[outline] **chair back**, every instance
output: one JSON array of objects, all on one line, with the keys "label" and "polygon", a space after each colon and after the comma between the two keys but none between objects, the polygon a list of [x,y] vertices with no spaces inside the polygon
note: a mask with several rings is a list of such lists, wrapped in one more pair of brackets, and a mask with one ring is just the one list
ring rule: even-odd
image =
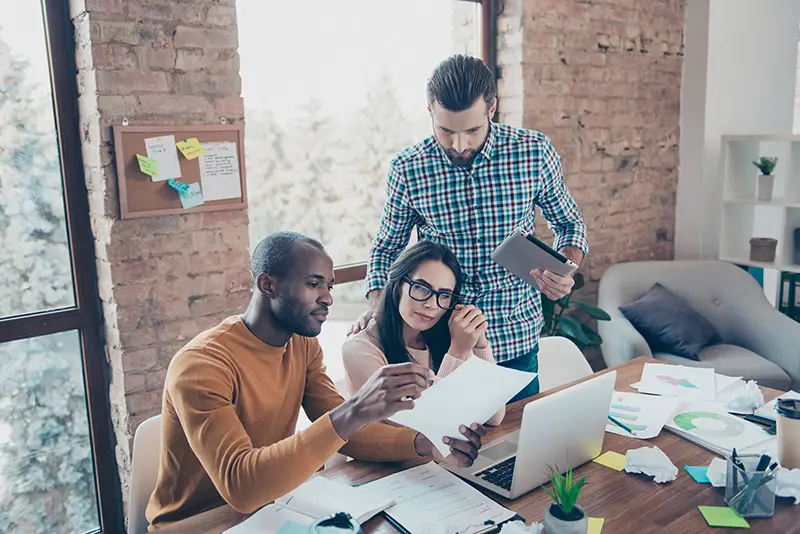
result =
[{"label": "chair back", "polygon": [[545,391],[593,374],[592,369],[580,349],[570,340],[564,337],[553,336],[539,338],[538,367],[538,375],[540,386],[540,391]]},{"label": "chair back", "polygon": [[161,446],[161,422],[162,418],[160,414],[146,420],[139,425],[135,433],[133,445],[132,472],[130,495],[128,534],[146,534],[148,525],[145,515],[146,507],[156,485],[159,466],[159,458]]}]

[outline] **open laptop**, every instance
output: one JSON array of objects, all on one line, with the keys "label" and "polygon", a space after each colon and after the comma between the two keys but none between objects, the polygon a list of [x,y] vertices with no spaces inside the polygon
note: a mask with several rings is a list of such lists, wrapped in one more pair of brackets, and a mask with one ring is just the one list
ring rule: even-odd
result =
[{"label": "open laptop", "polygon": [[563,473],[569,468],[581,465],[600,455],[603,445],[606,423],[616,378],[616,371],[612,371],[529,403],[525,406],[520,429],[484,446],[474,464],[468,468],[444,467],[466,480],[486,488],[508,499],[513,499],[546,482],[550,473],[549,466],[556,467]]}]

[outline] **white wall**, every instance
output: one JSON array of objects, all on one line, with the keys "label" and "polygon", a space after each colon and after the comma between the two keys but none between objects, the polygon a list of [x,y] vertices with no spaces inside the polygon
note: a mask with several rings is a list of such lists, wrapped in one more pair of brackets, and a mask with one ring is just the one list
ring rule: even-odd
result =
[{"label": "white wall", "polygon": [[681,133],[679,179],[677,193],[675,259],[710,259],[717,258],[722,185],[718,173],[720,154],[720,137],[724,134],[792,134],[800,18],[800,0],[691,0],[687,3],[681,102]]}]

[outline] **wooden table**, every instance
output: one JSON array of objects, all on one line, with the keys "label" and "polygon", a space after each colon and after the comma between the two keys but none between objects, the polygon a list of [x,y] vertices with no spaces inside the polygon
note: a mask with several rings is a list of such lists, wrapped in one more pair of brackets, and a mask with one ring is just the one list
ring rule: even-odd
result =
[{"label": "wooden table", "polygon": [[[724,488],[714,488],[707,484],[697,484],[683,469],[683,465],[708,465],[713,458],[713,454],[665,430],[652,440],[637,440],[610,433],[605,434],[604,451],[611,450],[624,454],[627,450],[644,446],[657,446],[667,454],[680,471],[676,480],[666,484],[657,484],[649,477],[618,472],[590,461],[576,470],[579,475],[590,477],[578,501],[591,517],[605,517],[604,534],[629,534],[666,533],[694,534],[745,532],[784,534],[800,534],[800,506],[795,507],[790,499],[777,498],[774,517],[767,519],[750,519],[751,529],[716,529],[708,527],[698,510],[697,505],[724,506]],[[158,530],[159,534],[198,533],[218,534],[247,518],[227,506],[222,506]],[[352,461],[344,465],[321,472],[323,476],[353,485],[365,483],[424,462],[420,461],[397,464],[380,464]],[[506,500],[479,488],[496,500],[531,521],[542,522],[545,509],[552,503],[546,493],[539,488],[513,501]],[[519,429],[524,405],[573,384],[560,387],[518,402],[508,408],[506,418],[501,426],[490,430],[484,443]],[[644,363],[664,363],[650,358],[638,358],[613,368],[617,370],[616,390],[621,391],[635,391],[629,386],[640,379]],[[397,532],[384,518],[375,517],[363,525],[365,533],[393,533]],[[775,398],[781,392],[767,388],[762,388],[766,402]]]}]

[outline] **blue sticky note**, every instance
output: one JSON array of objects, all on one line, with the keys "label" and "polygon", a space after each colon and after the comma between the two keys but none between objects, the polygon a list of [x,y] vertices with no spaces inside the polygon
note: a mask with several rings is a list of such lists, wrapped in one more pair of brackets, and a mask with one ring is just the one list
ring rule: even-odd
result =
[{"label": "blue sticky note", "polygon": [[299,524],[289,521],[279,529],[277,534],[307,534],[309,530],[309,526]]},{"label": "blue sticky note", "polygon": [[697,483],[704,484],[710,484],[710,481],[707,475],[708,470],[708,466],[684,466],[684,468],[687,472]]},{"label": "blue sticky note", "polygon": [[186,209],[192,208],[203,204],[204,202],[200,187],[200,183],[188,184],[188,188],[179,192],[182,207]]}]

